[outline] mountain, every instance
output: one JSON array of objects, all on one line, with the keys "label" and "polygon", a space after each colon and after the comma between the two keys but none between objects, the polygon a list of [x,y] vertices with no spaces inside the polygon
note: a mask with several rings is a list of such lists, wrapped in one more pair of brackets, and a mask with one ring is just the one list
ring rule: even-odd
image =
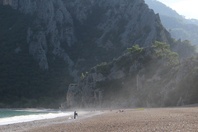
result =
[{"label": "mountain", "polygon": [[145,1],[149,6],[149,7],[155,11],[155,13],[159,13],[163,26],[170,32],[172,37],[176,39],[186,40],[190,40],[193,45],[197,45],[198,41],[198,20],[194,19],[184,19],[186,18],[180,15],[175,11],[169,7],[168,7],[162,3],[156,0],[145,0]]},{"label": "mountain", "polygon": [[75,84],[70,84],[67,95],[67,107],[77,107],[84,108],[82,107],[107,108],[117,108],[146,107],[162,107],[179,106],[197,103],[198,96],[198,92],[197,88],[198,84],[196,80],[198,76],[198,71],[197,67],[198,63],[198,57],[193,57],[180,62],[177,52],[173,52],[168,44],[156,41],[153,45],[153,47],[146,48],[136,45],[131,47],[126,50],[124,54],[114,60],[107,63],[103,63],[99,64],[84,74],[82,74],[81,79]]},{"label": "mountain", "polygon": [[151,47],[152,43],[157,40],[169,43],[172,40],[169,34],[162,25],[158,15],[155,15],[153,11],[149,9],[143,0],[126,0],[122,1],[118,0],[91,0],[34,0],[0,0],[0,56],[1,54],[0,63],[0,107],[58,107],[61,102],[65,101],[65,93],[70,82],[78,81],[78,77],[82,72],[87,71],[92,67],[102,62],[106,62],[118,57],[128,48],[138,43],[141,47]]}]

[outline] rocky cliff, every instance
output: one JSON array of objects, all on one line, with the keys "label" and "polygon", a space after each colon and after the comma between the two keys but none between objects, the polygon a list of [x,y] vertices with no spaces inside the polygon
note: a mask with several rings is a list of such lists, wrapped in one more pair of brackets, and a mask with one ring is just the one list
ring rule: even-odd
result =
[{"label": "rocky cliff", "polygon": [[198,91],[196,87],[198,86],[197,82],[195,81],[198,75],[197,67],[198,61],[197,56],[196,58],[192,58],[182,62],[179,62],[176,54],[170,50],[168,45],[157,42],[154,42],[160,44],[156,47],[152,48],[142,48],[134,47],[118,58],[108,63],[103,63],[94,67],[88,72],[82,76],[80,81],[75,85],[75,88],[70,85],[68,90],[67,103],[67,107],[97,107],[101,108],[106,107],[117,108],[122,107],[157,107],[174,106],[178,106],[190,104],[197,103],[197,97]]},{"label": "rocky cliff", "polygon": [[25,14],[31,15],[33,21],[30,27],[28,27],[27,34],[27,42],[29,45],[29,53],[34,56],[34,58],[38,61],[40,68],[47,70],[49,66],[48,64],[48,60],[47,53],[50,52],[55,56],[58,56],[69,63],[70,66],[72,66],[72,62],[67,54],[64,49],[60,46],[63,42],[69,44],[67,45],[71,45],[74,41],[73,28],[73,22],[69,12],[68,12],[66,8],[61,0],[27,0],[3,0],[3,5],[9,5],[13,7],[13,9],[19,10],[21,12]]},{"label": "rocky cliff", "polygon": [[[32,25],[28,28],[27,35],[27,41],[29,45],[29,51],[39,63],[40,67],[44,69],[49,69],[47,53],[50,52],[54,55],[59,57],[68,62],[70,66],[74,66],[73,62],[77,63],[86,60],[95,61],[100,62],[101,59],[105,61],[104,57],[99,57],[94,51],[102,52],[107,55],[111,59],[116,56],[114,54],[120,55],[126,48],[131,46],[134,44],[140,44],[145,47],[149,46],[150,43],[155,40],[164,41],[169,41],[169,35],[163,27],[160,22],[159,16],[154,14],[152,10],[148,9],[143,0],[139,1],[135,0],[131,1],[126,0],[126,1],[113,0],[109,1],[87,1],[83,2],[79,0],[72,1],[68,0],[64,1],[60,0],[24,0],[2,0],[3,5],[9,5],[25,14],[31,15],[34,17]],[[88,45],[93,47],[92,51],[87,51]],[[94,58],[86,57],[90,54],[93,54]],[[73,57],[74,51],[75,50],[76,57]],[[113,51],[114,55],[111,55]],[[111,51],[111,54],[108,52]]]},{"label": "rocky cliff", "polygon": [[[33,78],[28,77],[28,84],[24,84],[29,88],[26,89],[37,90],[41,88],[43,92],[40,96],[50,93],[46,96],[58,97],[61,92],[61,97],[63,97],[64,85],[68,85],[71,78],[77,79],[77,75],[81,74],[82,71],[85,71],[97,64],[105,61],[109,61],[120,55],[129,47],[135,44],[138,44],[144,47],[150,47],[152,42],[156,40],[165,42],[169,42],[171,40],[168,32],[162,26],[158,15],[154,14],[153,10],[150,10],[143,0],[123,0],[125,1],[113,0],[106,1],[104,0],[83,0],[85,1],[77,0],[0,0],[2,11],[11,12],[10,15],[2,14],[2,17],[9,18],[12,16],[14,21],[13,14],[17,13],[17,20],[23,20],[23,22],[18,21],[17,26],[11,26],[17,24],[10,20],[11,24],[4,22],[7,36],[12,36],[17,41],[10,42],[10,39],[3,35],[3,29],[1,35],[4,37],[0,43],[9,42],[10,49],[9,52],[14,55],[9,57],[12,58],[17,58],[14,65],[9,58],[10,62],[9,66],[20,69],[19,71],[25,71],[26,68],[22,69],[20,68],[21,64],[25,67],[30,67],[35,70],[33,73],[27,70],[22,77],[24,77],[31,73]],[[15,38],[17,33],[21,31],[23,29],[23,40],[19,40]],[[21,83],[15,82],[18,88],[17,92],[24,86],[23,79],[20,79]],[[52,94],[54,90],[61,87],[61,90],[54,95]],[[16,96],[16,98],[20,98],[24,96],[20,91]],[[16,80],[17,76],[11,74],[6,76],[8,81],[11,75]],[[40,69],[34,69],[32,63],[36,65],[37,63]],[[30,57],[24,60],[19,58],[22,56]],[[12,87],[7,84],[3,84],[6,92],[6,87]],[[6,66],[2,69],[10,70],[15,68],[7,69]],[[11,93],[9,89],[7,91],[8,96]],[[22,23],[26,23],[23,28],[21,27]],[[15,52],[24,54],[21,56]],[[36,84],[33,80],[37,78]],[[15,96],[13,92],[10,96]],[[32,61],[31,56],[36,62]],[[4,48],[9,46],[5,44]],[[15,71],[18,76],[18,71],[19,70]],[[6,95],[3,100],[8,97]],[[22,17],[25,19],[20,19]]]}]

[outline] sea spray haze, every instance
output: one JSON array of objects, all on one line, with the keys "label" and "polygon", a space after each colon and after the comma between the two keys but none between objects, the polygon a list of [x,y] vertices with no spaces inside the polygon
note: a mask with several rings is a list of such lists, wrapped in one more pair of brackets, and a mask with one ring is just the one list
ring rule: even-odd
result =
[{"label": "sea spray haze", "polygon": [[109,61],[119,56],[129,47],[131,47],[135,44],[139,44],[143,47],[150,47],[152,42],[156,40],[163,41],[168,43],[171,39],[169,34],[162,26],[158,15],[154,14],[142,0],[126,0],[122,1],[118,0],[91,0],[39,0],[0,0],[0,23],[1,27],[0,34],[0,72],[0,107],[59,107],[60,103],[65,101],[65,97],[69,83],[78,80],[78,76],[92,67],[102,62]]},{"label": "sea spray haze", "polygon": [[[155,41],[150,48],[144,48],[137,45],[128,48],[124,54],[116,59],[110,62],[106,63],[102,63],[94,67],[90,70],[81,76],[81,80],[76,83],[76,85],[70,86],[68,91],[67,102],[68,107],[96,107],[100,108],[107,107],[115,108],[124,107],[128,108],[131,107],[157,107],[174,106],[178,106],[196,103],[198,98],[197,96],[198,92],[197,87],[198,85],[196,79],[198,76],[197,63],[198,65],[198,58],[194,50],[190,50],[187,48],[185,49],[194,52],[195,57],[185,58],[186,59],[181,58],[179,54],[171,50],[171,46],[166,43]],[[178,42],[175,42],[171,45],[177,45]],[[182,46],[186,42],[180,43]]]}]

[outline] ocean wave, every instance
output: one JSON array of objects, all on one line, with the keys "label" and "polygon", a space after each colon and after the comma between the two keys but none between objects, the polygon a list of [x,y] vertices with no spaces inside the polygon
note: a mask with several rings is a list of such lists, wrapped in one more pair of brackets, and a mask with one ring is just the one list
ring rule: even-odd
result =
[{"label": "ocean wave", "polygon": [[5,125],[19,123],[28,122],[37,120],[50,119],[59,117],[68,116],[72,115],[74,113],[72,112],[56,112],[58,113],[53,112],[51,113],[40,114],[30,115],[25,115],[17,116],[2,118],[0,120],[0,125]]}]

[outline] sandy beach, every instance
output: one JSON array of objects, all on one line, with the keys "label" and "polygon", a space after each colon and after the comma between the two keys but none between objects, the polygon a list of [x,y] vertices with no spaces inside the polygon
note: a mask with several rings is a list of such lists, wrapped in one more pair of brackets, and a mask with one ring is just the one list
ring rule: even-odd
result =
[{"label": "sandy beach", "polygon": [[64,117],[52,119],[36,121],[24,123],[14,124],[10,125],[0,126],[0,131],[3,132],[171,132],[169,131],[176,132],[198,132],[198,107],[186,107],[182,108],[145,108],[127,109],[113,110],[95,111],[91,111],[86,114],[80,115],[80,112],[78,118],[74,120],[69,117]]}]

